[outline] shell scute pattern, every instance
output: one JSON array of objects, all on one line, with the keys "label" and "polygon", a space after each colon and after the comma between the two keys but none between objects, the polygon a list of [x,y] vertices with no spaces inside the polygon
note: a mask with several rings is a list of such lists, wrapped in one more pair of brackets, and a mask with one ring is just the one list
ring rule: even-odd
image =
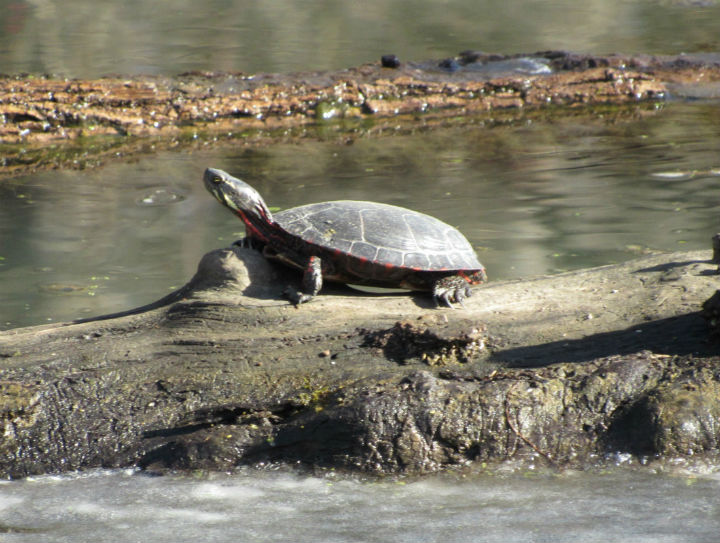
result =
[{"label": "shell scute pattern", "polygon": [[423,253],[405,253],[403,261],[403,267],[421,270],[425,270],[430,268],[430,260],[429,256]]},{"label": "shell scute pattern", "polygon": [[377,257],[376,258],[377,262],[394,266],[401,266],[402,260],[402,253],[394,249],[390,249],[383,247],[378,249]]},{"label": "shell scute pattern", "polygon": [[375,261],[378,253],[378,247],[362,241],[356,241],[351,244],[351,248],[348,252],[354,256],[368,260]]},{"label": "shell scute pattern", "polygon": [[422,270],[453,270],[482,268],[470,244],[457,230],[433,217],[409,210],[384,204],[350,201],[339,201],[311,204],[275,213],[275,220],[287,231],[303,240],[333,251],[338,251],[385,266],[392,266]]},{"label": "shell scute pattern", "polygon": [[437,270],[452,269],[454,265],[453,264],[446,254],[429,254],[430,262],[430,267]]}]

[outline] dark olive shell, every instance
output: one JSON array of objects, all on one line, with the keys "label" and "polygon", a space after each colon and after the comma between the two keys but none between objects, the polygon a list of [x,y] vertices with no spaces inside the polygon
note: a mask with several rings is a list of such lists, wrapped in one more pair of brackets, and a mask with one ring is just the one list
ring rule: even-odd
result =
[{"label": "dark olive shell", "polygon": [[285,230],[304,241],[328,250],[336,254],[345,254],[380,265],[422,271],[477,270],[483,268],[469,242],[457,229],[433,217],[404,208],[379,203],[355,201],[335,201],[307,205],[286,210],[275,214],[275,221]]}]

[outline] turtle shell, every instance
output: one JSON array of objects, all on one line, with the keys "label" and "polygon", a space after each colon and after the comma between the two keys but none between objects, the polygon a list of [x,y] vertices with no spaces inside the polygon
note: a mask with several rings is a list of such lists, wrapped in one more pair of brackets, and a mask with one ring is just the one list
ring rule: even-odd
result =
[{"label": "turtle shell", "polygon": [[379,203],[356,201],[335,201],[305,205],[279,212],[274,215],[275,221],[285,230],[306,243],[318,246],[337,254],[345,254],[380,265],[422,271],[478,270],[483,268],[469,242],[457,229],[431,216],[400,207]]}]

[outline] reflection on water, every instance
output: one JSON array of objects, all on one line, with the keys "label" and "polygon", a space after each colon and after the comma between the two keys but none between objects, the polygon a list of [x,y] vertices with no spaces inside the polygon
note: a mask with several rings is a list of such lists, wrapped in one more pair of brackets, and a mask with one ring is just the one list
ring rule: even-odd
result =
[{"label": "reflection on water", "polygon": [[659,111],[639,111],[635,118],[556,118],[552,123],[519,123],[509,126],[464,125],[396,136],[355,139],[352,145],[335,141],[277,145],[261,149],[229,147],[166,153],[141,160],[87,171],[49,172],[0,184],[0,327],[6,328],[83,317],[128,309],[157,299],[190,279],[203,253],[227,245],[242,235],[243,225],[206,193],[201,180],[205,166],[217,166],[245,179],[261,192],[270,206],[282,208],[331,199],[370,199],[417,209],[459,227],[476,248],[493,281],[619,262],[651,250],[709,249],[711,235],[720,230],[719,110],[715,104],[672,104]]},{"label": "reflection on water", "polygon": [[249,471],[231,476],[219,474],[200,478],[167,477],[157,478],[125,472],[94,471],[78,475],[34,478],[0,485],[0,527],[15,542],[139,541],[168,542],[212,541],[217,543],[243,541],[346,542],[460,542],[481,541],[489,543],[542,542],[686,543],[715,541],[720,530],[720,482],[716,475],[664,475],[617,469],[603,473],[545,475],[534,473],[462,477],[454,475],[428,477],[421,480],[373,481],[298,476],[282,473]]},{"label": "reflection on water", "polygon": [[206,0],[200,8],[194,0],[112,2],[93,0],[0,0],[0,70],[6,73],[31,72],[59,73],[72,77],[94,77],[111,73],[153,73],[172,74],[193,70],[216,70],[254,72],[337,69],[378,60],[383,53],[396,53],[403,61],[446,57],[467,49],[512,53],[557,49],[599,53],[673,53],[718,50],[717,22],[720,18],[720,3],[713,0],[606,0],[529,2],[521,0],[449,0],[442,2],[427,0],[367,0],[360,2],[274,0],[270,2],[239,0]]}]

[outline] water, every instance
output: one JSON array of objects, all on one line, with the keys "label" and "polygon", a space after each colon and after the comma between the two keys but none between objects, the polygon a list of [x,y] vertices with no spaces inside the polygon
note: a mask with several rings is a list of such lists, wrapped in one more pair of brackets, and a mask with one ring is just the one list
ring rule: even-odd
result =
[{"label": "water", "polygon": [[[663,250],[709,248],[709,236],[720,228],[718,105],[712,103],[671,103],[660,109],[641,110],[630,116],[583,118],[557,116],[552,123],[517,122],[495,127],[468,124],[385,137],[359,137],[352,146],[331,140],[242,149],[237,145],[200,147],[159,154],[90,170],[51,172],[4,181],[0,186],[0,324],[6,328],[117,311],[151,301],[188,280],[203,252],[229,244],[242,233],[241,224],[206,192],[200,180],[206,164],[229,170],[254,184],[273,206],[284,207],[331,198],[371,198],[415,208],[457,224],[477,248],[494,279],[518,277],[628,259],[650,248]],[[246,470],[231,476],[220,474],[201,477],[153,477],[125,471],[97,471],[0,483],[0,540],[16,542],[215,541],[446,542],[715,542],[720,529],[720,491],[717,474],[661,474],[620,468],[605,472],[538,474],[528,471],[458,477],[451,475],[409,480],[362,481],[340,477],[317,477]]]},{"label": "water", "polygon": [[[457,225],[473,243],[493,280],[528,276],[626,260],[646,251],[709,248],[709,237],[719,230],[720,109],[716,102],[699,102],[579,118],[557,112],[549,122],[531,123],[518,112],[516,122],[498,126],[473,122],[429,130],[419,121],[415,130],[370,137],[359,135],[352,146],[333,140],[274,145],[263,149],[233,145],[196,146],[81,171],[51,172],[0,181],[0,329],[61,321],[127,309],[156,299],[189,280],[203,252],[227,245],[242,234],[242,225],[207,194],[200,181],[204,166],[220,167],[245,178],[262,192],[272,207],[283,207],[336,198],[372,199],[415,208]],[[513,471],[468,477],[436,476],[416,480],[372,481],[251,471],[202,477],[151,477],[130,472],[91,472],[0,483],[0,540],[17,542],[106,541],[347,541],[712,542],[720,530],[718,475],[664,474],[620,468],[605,472],[546,474]],[[467,48],[509,53],[554,49],[591,52],[666,53],[717,51],[720,2],[712,0],[484,1],[371,0],[364,2],[211,0],[202,4],[190,1],[0,0],[0,73],[49,72],[76,78],[108,74],[173,74],[189,70],[276,71],[339,69],[395,53],[403,60],[447,57]]]},{"label": "water", "polygon": [[3,541],[60,543],[81,541],[106,542],[251,542],[279,541],[351,543],[392,541],[414,543],[445,541],[449,543],[481,541],[488,543],[541,542],[687,543],[716,541],[720,528],[720,480],[717,475],[657,474],[617,468],[608,472],[547,474],[529,472],[471,476],[445,475],[412,480],[362,481],[337,477],[311,477],[280,473],[247,471],[236,475],[155,478],[126,471],[98,471],[62,476],[48,476],[0,484],[0,530],[12,535],[0,535]]},{"label": "water", "polygon": [[638,110],[622,116],[587,118],[558,116],[553,123],[517,122],[493,128],[474,123],[383,137],[358,137],[352,145],[332,139],[245,149],[235,145],[196,147],[81,171],[48,172],[3,182],[0,186],[0,329],[54,322],[124,310],[154,301],[188,281],[205,251],[228,245],[243,234],[242,223],[208,195],[201,181],[205,166],[219,167],[245,179],[257,188],[271,206],[282,208],[331,199],[370,199],[417,209],[458,226],[473,244],[493,280],[517,278],[624,261],[651,250],[709,249],[711,235],[720,230],[720,166],[717,104],[670,103],[660,109]]},{"label": "water", "polygon": [[337,69],[379,59],[383,53],[396,53],[402,60],[446,57],[470,48],[503,53],[530,52],[552,48],[599,53],[672,53],[717,50],[720,3],[714,0],[597,0],[586,2],[563,0],[532,2],[517,0],[446,0],[442,2],[423,0],[368,0],[356,2],[330,0],[253,2],[245,0],[208,0],[200,6],[194,0],[104,2],[95,0],[0,0],[0,73],[47,72],[76,77],[93,77],[113,73],[154,73],[173,74],[190,70],[218,70],[254,72]]}]

